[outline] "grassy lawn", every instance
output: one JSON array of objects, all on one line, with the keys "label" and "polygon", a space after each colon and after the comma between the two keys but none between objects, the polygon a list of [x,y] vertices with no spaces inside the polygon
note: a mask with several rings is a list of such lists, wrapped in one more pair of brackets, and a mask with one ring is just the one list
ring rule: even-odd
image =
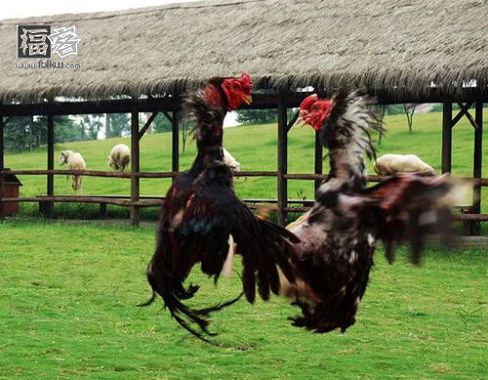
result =
[{"label": "grassy lawn", "polygon": [[[213,317],[212,330],[220,333],[213,346],[198,341],[177,326],[161,308],[160,302],[144,309],[135,306],[150,295],[144,272],[153,250],[154,228],[91,224],[68,225],[58,222],[47,224],[40,222],[7,222],[0,225],[0,379],[180,379],[223,378],[236,379],[397,378],[414,379],[427,378],[466,379],[486,378],[488,371],[488,258],[486,251],[474,249],[447,253],[430,248],[421,267],[416,268],[407,263],[405,253],[400,253],[396,263],[389,267],[379,252],[371,281],[360,310],[357,323],[345,333],[314,334],[291,327],[286,318],[296,312],[287,302],[277,299],[251,306],[243,301]],[[217,288],[200,274],[193,279],[205,285],[192,304],[201,306],[228,299],[239,293],[240,283],[236,277],[220,282]]]},{"label": "grassy lawn", "polygon": [[[384,119],[387,133],[378,148],[378,153],[415,153],[440,173],[441,135],[441,113],[428,113],[415,115],[413,132],[409,134],[404,115],[388,116]],[[241,164],[242,171],[263,170],[276,170],[277,136],[276,125],[261,125],[225,129],[225,145]],[[314,136],[311,128],[293,127],[289,134],[289,173],[313,173]],[[167,133],[146,135],[141,141],[141,171],[169,171],[171,167],[171,135]],[[70,149],[81,152],[85,158],[89,169],[108,170],[107,157],[112,146],[121,142],[130,145],[130,138],[108,139],[110,140],[69,143],[55,146],[56,168],[61,168],[57,160],[62,149]],[[453,130],[453,174],[472,176],[473,138],[473,129],[464,118]],[[252,198],[276,198],[276,179],[254,177],[236,180],[236,190],[241,197]],[[83,191],[85,195],[107,194],[128,195],[130,190],[130,180],[85,177]],[[6,153],[6,166],[15,169],[46,169],[46,149],[19,154]],[[46,179],[38,176],[21,176],[24,185],[21,189],[21,195],[40,195],[45,193]],[[165,179],[141,179],[141,195],[164,195],[171,181]],[[289,198],[313,198],[313,181],[289,180]],[[71,181],[62,176],[55,176],[55,194],[72,194]],[[195,154],[195,147],[192,141],[181,155],[181,168],[185,169],[190,166]],[[68,207],[75,210],[88,208],[91,206],[69,205],[56,205],[57,210]],[[488,154],[483,154],[484,163],[483,168],[484,177],[488,177]],[[483,195],[483,211],[488,212],[488,198],[485,191]],[[488,134],[485,133],[483,146],[488,147]],[[24,210],[33,210],[35,206],[23,204]],[[488,120],[488,109],[483,120]],[[113,212],[114,208],[109,207],[109,212]],[[368,165],[372,173],[372,163]],[[327,173],[327,164],[323,170]],[[488,125],[485,121],[485,131]]]}]

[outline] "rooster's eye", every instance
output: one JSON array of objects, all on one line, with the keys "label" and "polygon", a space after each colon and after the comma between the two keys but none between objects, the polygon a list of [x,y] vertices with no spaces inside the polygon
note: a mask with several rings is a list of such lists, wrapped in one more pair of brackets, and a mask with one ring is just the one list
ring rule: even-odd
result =
[{"label": "rooster's eye", "polygon": [[238,84],[234,84],[233,87],[233,89],[237,91],[238,89],[239,91],[239,85]]}]

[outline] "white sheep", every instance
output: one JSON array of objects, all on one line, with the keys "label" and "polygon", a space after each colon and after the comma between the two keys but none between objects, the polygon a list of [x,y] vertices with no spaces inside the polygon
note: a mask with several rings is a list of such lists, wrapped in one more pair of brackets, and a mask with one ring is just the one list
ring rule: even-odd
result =
[{"label": "white sheep", "polygon": [[224,162],[232,171],[236,172],[240,172],[240,163],[230,154],[231,153],[224,148],[223,147],[223,151],[224,159],[223,157]]},{"label": "white sheep", "polygon": [[424,162],[417,156],[413,154],[408,154],[404,155],[400,154],[385,154],[377,159],[374,165],[374,169],[377,174],[381,176],[387,176],[402,172],[413,173],[426,176],[435,176],[436,174],[435,170],[429,165]]},{"label": "white sheep", "polygon": [[112,148],[108,157],[108,165],[115,171],[122,172],[126,170],[129,165],[131,158],[131,152],[128,146],[124,144],[118,144]]},{"label": "white sheep", "polygon": [[[60,161],[60,165],[68,164],[69,170],[86,170],[86,165],[85,161],[80,153],[69,150],[65,150],[61,152]],[[82,181],[82,175],[72,175],[72,187],[75,192],[81,191]]]}]

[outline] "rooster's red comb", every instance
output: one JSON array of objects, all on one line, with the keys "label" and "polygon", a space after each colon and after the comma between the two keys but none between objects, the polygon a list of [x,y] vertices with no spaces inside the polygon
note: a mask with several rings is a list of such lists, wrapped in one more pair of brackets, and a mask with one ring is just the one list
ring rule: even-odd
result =
[{"label": "rooster's red comb", "polygon": [[302,110],[308,110],[310,106],[318,100],[318,95],[316,94],[312,94],[304,99],[301,103],[299,108]]},{"label": "rooster's red comb", "polygon": [[243,72],[242,71],[240,80],[243,85],[252,88],[253,86],[253,82],[249,74],[245,72]]}]

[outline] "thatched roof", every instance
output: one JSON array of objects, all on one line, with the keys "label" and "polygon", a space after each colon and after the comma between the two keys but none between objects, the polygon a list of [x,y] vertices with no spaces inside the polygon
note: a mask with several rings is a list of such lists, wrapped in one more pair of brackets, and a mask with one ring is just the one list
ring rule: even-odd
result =
[{"label": "thatched roof", "polygon": [[[250,73],[261,86],[271,86],[281,90],[310,85],[331,90],[345,83],[365,86],[372,91],[381,91],[408,99],[430,93],[429,84],[433,81],[442,87],[435,91],[458,97],[461,80],[476,79],[483,97],[488,93],[488,37],[487,28],[488,2],[484,0],[288,0],[251,0],[231,1],[191,3],[106,13],[78,14],[0,21],[0,101],[17,100],[36,101],[43,97],[72,96],[99,98],[125,94],[130,95],[155,94],[178,91],[215,75],[232,75],[244,70]],[[29,70],[16,68],[16,64],[36,60],[16,59],[16,26],[20,24],[48,23],[54,27],[75,25],[80,41],[78,55],[65,58],[63,62],[80,63],[80,70]]]}]

